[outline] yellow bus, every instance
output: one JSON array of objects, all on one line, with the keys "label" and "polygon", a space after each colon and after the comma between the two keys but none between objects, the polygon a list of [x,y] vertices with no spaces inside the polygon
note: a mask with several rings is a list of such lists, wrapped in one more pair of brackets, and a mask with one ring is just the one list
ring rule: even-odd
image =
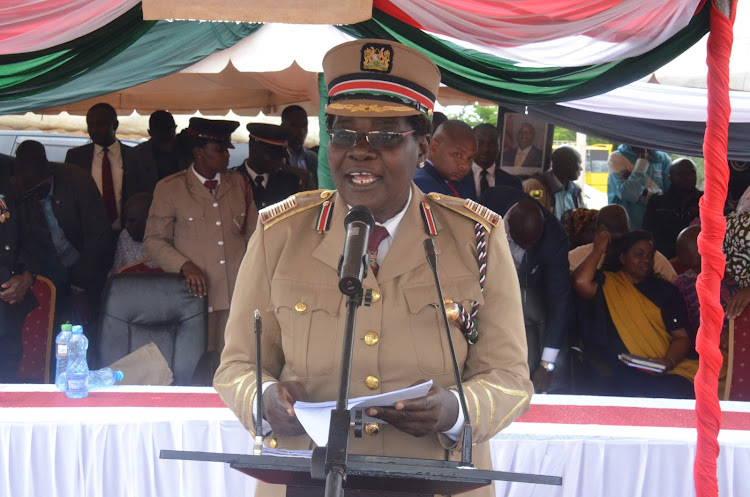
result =
[{"label": "yellow bus", "polygon": [[613,144],[593,144],[586,147],[585,174],[585,183],[606,194],[607,192],[608,168],[608,157],[612,152]]}]

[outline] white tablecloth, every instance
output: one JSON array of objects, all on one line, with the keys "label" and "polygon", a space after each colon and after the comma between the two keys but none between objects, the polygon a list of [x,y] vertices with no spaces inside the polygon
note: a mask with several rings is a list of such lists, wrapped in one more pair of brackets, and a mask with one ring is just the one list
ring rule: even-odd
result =
[{"label": "white tablecloth", "polygon": [[[34,391],[59,400],[63,394],[54,391],[54,386],[0,385],[0,497],[231,497],[252,496],[254,480],[220,463],[159,460],[159,450],[167,449],[249,454],[252,439],[228,409],[218,406],[211,388],[163,387],[119,387],[105,391],[163,393],[166,399],[201,393],[212,407],[153,407],[125,402],[131,407],[7,407],[12,403],[2,394]],[[526,422],[517,422],[491,440],[494,469],[563,476],[563,487],[523,484],[496,483],[497,496],[513,497],[684,497],[693,495],[692,466],[695,447],[695,429],[688,427],[693,401],[676,401],[558,396],[536,396]],[[750,414],[750,404],[726,402],[721,404],[732,430],[722,430],[718,475],[721,497],[750,497],[750,431],[746,431]],[[568,419],[591,411],[590,419]],[[622,422],[624,417],[633,415],[632,426]],[[613,424],[607,425],[608,413],[612,414]]]}]

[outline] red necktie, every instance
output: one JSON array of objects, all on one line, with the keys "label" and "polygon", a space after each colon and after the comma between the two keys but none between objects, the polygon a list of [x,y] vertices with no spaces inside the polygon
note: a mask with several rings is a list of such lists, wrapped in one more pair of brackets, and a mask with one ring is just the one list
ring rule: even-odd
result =
[{"label": "red necktie", "polygon": [[378,260],[377,259],[378,247],[383,240],[389,236],[389,233],[385,227],[378,225],[376,225],[370,235],[368,242],[368,253],[367,260],[374,275],[377,276],[379,268]]},{"label": "red necktie", "polygon": [[218,186],[218,180],[213,179],[211,180],[207,180],[204,182],[204,186],[208,189],[211,194],[214,195],[216,190]]},{"label": "red necktie", "polygon": [[110,223],[112,223],[118,218],[115,192],[114,188],[113,179],[110,160],[108,154],[108,148],[103,148],[102,171],[102,194]]},{"label": "red necktie", "polygon": [[456,188],[448,181],[446,181],[446,184],[451,191],[452,191],[452,195],[456,197],[461,198],[461,196]]}]

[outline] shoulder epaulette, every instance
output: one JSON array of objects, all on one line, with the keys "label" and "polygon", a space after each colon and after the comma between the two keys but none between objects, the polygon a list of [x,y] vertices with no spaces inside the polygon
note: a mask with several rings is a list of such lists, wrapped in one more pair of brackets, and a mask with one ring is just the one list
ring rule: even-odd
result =
[{"label": "shoulder epaulette", "polygon": [[483,205],[470,199],[463,199],[431,192],[428,197],[439,205],[471,219],[482,224],[488,231],[497,226],[501,220],[501,216]]},{"label": "shoulder epaulette", "polygon": [[335,190],[314,190],[301,192],[291,196],[284,200],[263,209],[259,211],[259,216],[265,231],[278,222],[291,216],[305,211],[320,205],[330,198],[335,192]]},{"label": "shoulder epaulette", "polygon": [[167,183],[172,181],[175,179],[186,176],[186,173],[190,170],[185,170],[179,171],[163,178],[160,182]]}]

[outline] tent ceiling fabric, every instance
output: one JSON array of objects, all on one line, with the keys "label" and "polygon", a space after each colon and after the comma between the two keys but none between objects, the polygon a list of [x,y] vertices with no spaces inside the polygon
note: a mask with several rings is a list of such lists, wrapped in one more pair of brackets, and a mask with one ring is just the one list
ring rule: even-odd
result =
[{"label": "tent ceiling fabric", "polygon": [[503,58],[543,66],[572,67],[619,60],[644,54],[668,40],[688,24],[702,0],[591,0],[585,1],[553,0],[496,1],[478,0],[375,0],[375,6],[390,16],[434,34],[445,36],[452,42]]},{"label": "tent ceiling fabric", "polygon": [[166,109],[173,113],[190,114],[199,111],[204,114],[221,115],[231,110],[238,115],[257,115],[260,111],[269,114],[277,114],[287,105],[294,103],[306,104],[307,111],[317,114],[317,74],[304,71],[296,62],[283,71],[258,73],[245,73],[238,71],[231,62],[219,73],[207,73],[180,72],[120,91],[73,103],[37,111],[44,114],[55,114],[65,111],[71,114],[83,115],[94,103],[102,101],[111,104],[119,113],[128,114],[135,111],[141,114],[149,114],[155,110]]},{"label": "tent ceiling fabric", "polygon": [[351,24],[369,19],[372,11],[372,0],[283,0],[254,0],[242,2],[235,0],[143,0],[144,20],[167,20],[172,19],[226,21],[303,24]]},{"label": "tent ceiling fabric", "polygon": [[[238,115],[254,116],[261,112],[267,115],[278,115],[286,105],[300,104],[311,114],[318,114],[319,101],[317,73],[322,71],[322,57],[330,48],[353,38],[332,26],[267,24],[260,27],[254,34],[243,39],[230,48],[215,53],[178,73],[115,92],[76,102],[37,111],[42,114],[58,114],[63,111],[75,115],[84,115],[94,103],[102,101],[109,103],[121,114],[129,114],[134,111],[142,115],[161,109],[180,114],[191,114],[199,111],[204,114],[221,115],[231,111]],[[442,105],[470,105],[479,99],[443,86],[437,98]],[[296,36],[311,40],[301,52]],[[492,105],[491,101],[483,100],[484,105]],[[268,50],[267,46],[273,46],[275,50]]]},{"label": "tent ceiling fabric", "polygon": [[[444,83],[463,92],[488,100],[532,105],[583,98],[603,92],[642,77],[679,53],[705,33],[708,8],[704,8],[699,15],[692,17],[688,26],[657,49],[640,56],[619,61],[579,67],[553,67],[533,68],[490,54],[467,49],[432,35],[408,23],[389,16],[376,8],[373,12],[373,19],[357,24],[337,27],[317,26],[326,29],[329,37],[335,28],[353,37],[373,37],[399,40],[425,52],[437,63],[443,74]],[[34,91],[40,93],[21,96],[0,89],[0,113],[7,114],[47,108],[114,92],[165,76],[184,69],[216,51],[215,47],[227,41],[224,48],[238,41],[234,33],[214,36],[210,47],[204,49],[209,39],[200,44],[193,37],[194,30],[245,31],[244,39],[260,26],[243,23],[200,23],[184,21],[169,22],[159,21],[133,44],[107,62],[97,61],[98,67],[87,67],[83,75],[67,84],[61,84],[55,79],[60,68],[51,67],[38,77],[31,77],[27,86],[35,88],[36,80],[43,78],[49,85]],[[309,71],[318,65],[323,52],[346,38],[340,32],[334,43],[326,45],[328,38],[320,38],[303,26],[292,26],[292,31],[281,38],[261,30],[257,35],[268,36],[268,41],[255,41],[261,48],[248,50],[254,57],[238,57],[231,62],[240,72],[259,71],[262,64],[276,66],[265,68],[275,73],[292,66],[287,53],[300,54],[297,65]],[[529,0],[522,3],[547,13],[556,8],[564,12],[579,3],[572,0],[554,0],[549,4],[536,0]],[[206,62],[206,68],[197,68],[199,72],[220,73],[226,69],[228,60],[217,57]],[[641,5],[643,0],[590,0],[600,7],[617,11],[619,3]],[[0,56],[0,77],[12,83],[16,70],[6,57]],[[485,0],[433,0],[443,6],[450,4],[459,9],[466,8]],[[248,109],[250,103],[233,101],[220,106]],[[678,5],[694,5],[694,0],[679,0]],[[491,2],[495,5],[514,6],[513,2]],[[661,24],[658,29],[652,29],[651,36],[659,36]],[[627,38],[631,34],[625,30],[620,34]],[[629,13],[620,10],[619,15],[628,17]],[[521,45],[528,40],[519,39],[517,44]],[[42,0],[43,3],[65,0]],[[377,5],[391,3],[378,0]],[[111,0],[119,4],[127,0]],[[291,48],[285,48],[284,42],[291,44]],[[253,45],[254,34],[248,42]]]},{"label": "tent ceiling fabric", "polygon": [[[707,68],[706,62],[707,54],[706,50],[708,34],[702,40],[691,47],[682,54],[655,71],[654,76],[657,81],[664,84],[696,88],[706,88]],[[732,52],[729,65],[729,89],[739,91],[750,91],[750,36],[744,28],[750,26],[750,2],[744,1],[736,4],[734,38]]]},{"label": "tent ceiling fabric", "polygon": [[115,20],[140,3],[140,0],[122,0],[118,2],[111,0],[47,0],[43,2],[36,0],[14,0],[12,8],[8,9],[4,7],[0,9],[0,55],[25,53],[38,51],[64,44],[89,34]]}]

